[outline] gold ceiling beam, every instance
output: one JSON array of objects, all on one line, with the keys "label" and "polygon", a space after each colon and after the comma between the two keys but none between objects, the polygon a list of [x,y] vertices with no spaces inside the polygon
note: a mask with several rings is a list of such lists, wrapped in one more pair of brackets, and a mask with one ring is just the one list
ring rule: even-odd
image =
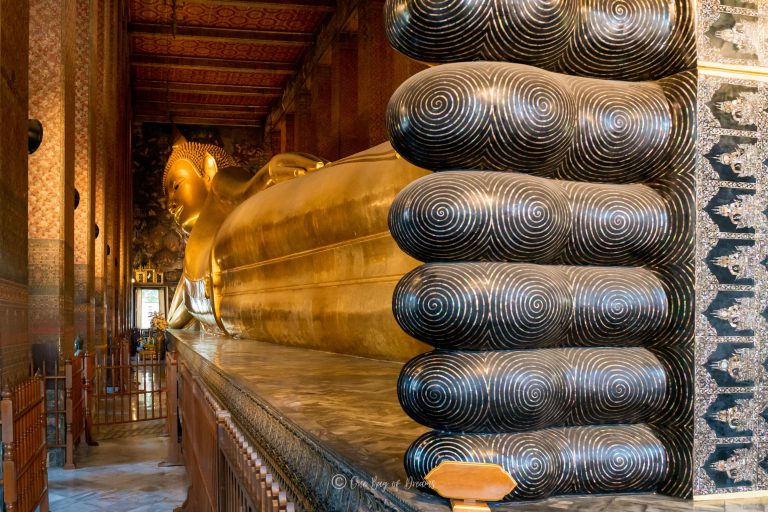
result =
[{"label": "gold ceiling beam", "polygon": [[313,42],[313,34],[302,32],[283,32],[205,27],[178,25],[174,34],[174,28],[172,24],[142,23],[133,22],[128,24],[128,32],[133,35],[171,35],[177,38],[203,40],[210,40],[243,43],[275,45],[306,46]]},{"label": "gold ceiling beam", "polygon": [[170,92],[197,92],[202,93],[225,94],[257,95],[262,96],[278,96],[282,93],[282,88],[276,87],[242,86],[235,85],[215,84],[205,84],[182,82],[151,80],[137,80],[133,82],[133,88],[137,90],[167,90]]},{"label": "gold ceiling beam", "polygon": [[174,110],[203,110],[213,112],[232,114],[266,114],[270,107],[262,106],[221,105],[198,103],[174,102],[143,100],[139,100],[133,103],[134,112],[145,108],[151,112]]},{"label": "gold ceiling beam", "polygon": [[241,6],[256,9],[262,8],[279,9],[294,9],[309,10],[325,12],[331,12],[336,9],[336,0],[297,0],[275,1],[235,0],[186,0],[191,3],[210,5]]},{"label": "gold ceiling beam", "polygon": [[255,72],[277,74],[291,74],[295,72],[295,67],[293,63],[258,61],[250,61],[230,59],[203,58],[197,57],[178,57],[162,55],[134,54],[131,58],[131,64],[136,65],[158,67],[176,67],[192,69],[247,72]]},{"label": "gold ceiling beam", "polygon": [[[180,124],[214,125],[217,126],[234,126],[243,127],[260,128],[261,124],[259,121],[240,120],[228,118],[215,118],[197,117],[177,116],[173,115],[173,123]],[[170,123],[169,117],[155,114],[136,114],[133,119],[137,122]]]},{"label": "gold ceiling beam", "polygon": [[231,112],[212,111],[203,109],[188,108],[190,109],[160,109],[148,110],[140,109],[134,114],[147,116],[154,115],[161,116],[167,118],[171,116],[210,118],[214,118],[219,119],[223,118],[241,121],[260,122],[263,116],[263,113]]}]

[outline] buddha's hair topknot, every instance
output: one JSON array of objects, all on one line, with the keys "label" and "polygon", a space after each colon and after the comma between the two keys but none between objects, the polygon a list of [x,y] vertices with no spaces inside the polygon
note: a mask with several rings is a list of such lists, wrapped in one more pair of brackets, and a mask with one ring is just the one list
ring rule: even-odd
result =
[{"label": "buddha's hair topknot", "polygon": [[238,165],[232,157],[223,149],[215,145],[195,142],[187,142],[180,145],[175,146],[171,154],[165,167],[162,179],[163,194],[167,194],[166,187],[166,179],[171,168],[176,161],[183,158],[191,162],[194,166],[197,173],[204,178],[204,172],[205,156],[208,152],[216,161],[218,168],[234,167]]}]

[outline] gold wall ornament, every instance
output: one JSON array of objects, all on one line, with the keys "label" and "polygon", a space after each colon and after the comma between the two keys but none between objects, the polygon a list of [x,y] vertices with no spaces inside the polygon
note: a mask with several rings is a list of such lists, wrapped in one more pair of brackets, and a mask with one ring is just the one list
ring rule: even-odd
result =
[{"label": "gold wall ornament", "polygon": [[[172,154],[164,181],[168,207],[180,225],[191,232],[185,250],[183,277],[169,313],[171,328],[187,327],[193,317],[207,327],[216,327],[233,336],[383,359],[404,360],[428,349],[399,329],[391,311],[391,298],[396,282],[418,262],[400,251],[388,231],[387,214],[394,196],[409,183],[429,172],[402,160],[387,143],[332,163],[304,153],[278,154],[253,176],[239,167],[223,166],[228,160],[208,151],[202,156],[178,158]],[[181,142],[173,151],[186,151],[187,143]]]},{"label": "gold wall ornament", "polygon": [[152,265],[146,266],[142,265],[135,269],[134,270],[134,280],[136,284],[145,285],[160,285],[164,284],[164,273],[156,270]]}]

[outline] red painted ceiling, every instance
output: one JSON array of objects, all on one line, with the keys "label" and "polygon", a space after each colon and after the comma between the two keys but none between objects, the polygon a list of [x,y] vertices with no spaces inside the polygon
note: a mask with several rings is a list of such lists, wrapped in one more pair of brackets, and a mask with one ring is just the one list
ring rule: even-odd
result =
[{"label": "red painted ceiling", "polygon": [[[250,0],[130,0],[130,40],[134,109],[137,120],[167,122],[173,117],[197,117],[211,124],[242,124],[244,119],[257,124],[265,117],[270,106],[279,100],[283,88],[290,79],[323,23],[334,10],[335,0],[274,0],[265,2]],[[252,108],[253,112],[223,112],[221,106]]]}]

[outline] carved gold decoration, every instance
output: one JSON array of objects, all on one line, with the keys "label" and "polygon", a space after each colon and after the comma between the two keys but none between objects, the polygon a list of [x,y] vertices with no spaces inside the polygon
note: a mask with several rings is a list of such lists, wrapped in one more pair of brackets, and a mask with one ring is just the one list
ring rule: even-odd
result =
[{"label": "carved gold decoration", "polygon": [[159,271],[151,265],[145,266],[143,265],[134,270],[134,283],[140,285],[160,285],[164,284],[164,273]]}]

